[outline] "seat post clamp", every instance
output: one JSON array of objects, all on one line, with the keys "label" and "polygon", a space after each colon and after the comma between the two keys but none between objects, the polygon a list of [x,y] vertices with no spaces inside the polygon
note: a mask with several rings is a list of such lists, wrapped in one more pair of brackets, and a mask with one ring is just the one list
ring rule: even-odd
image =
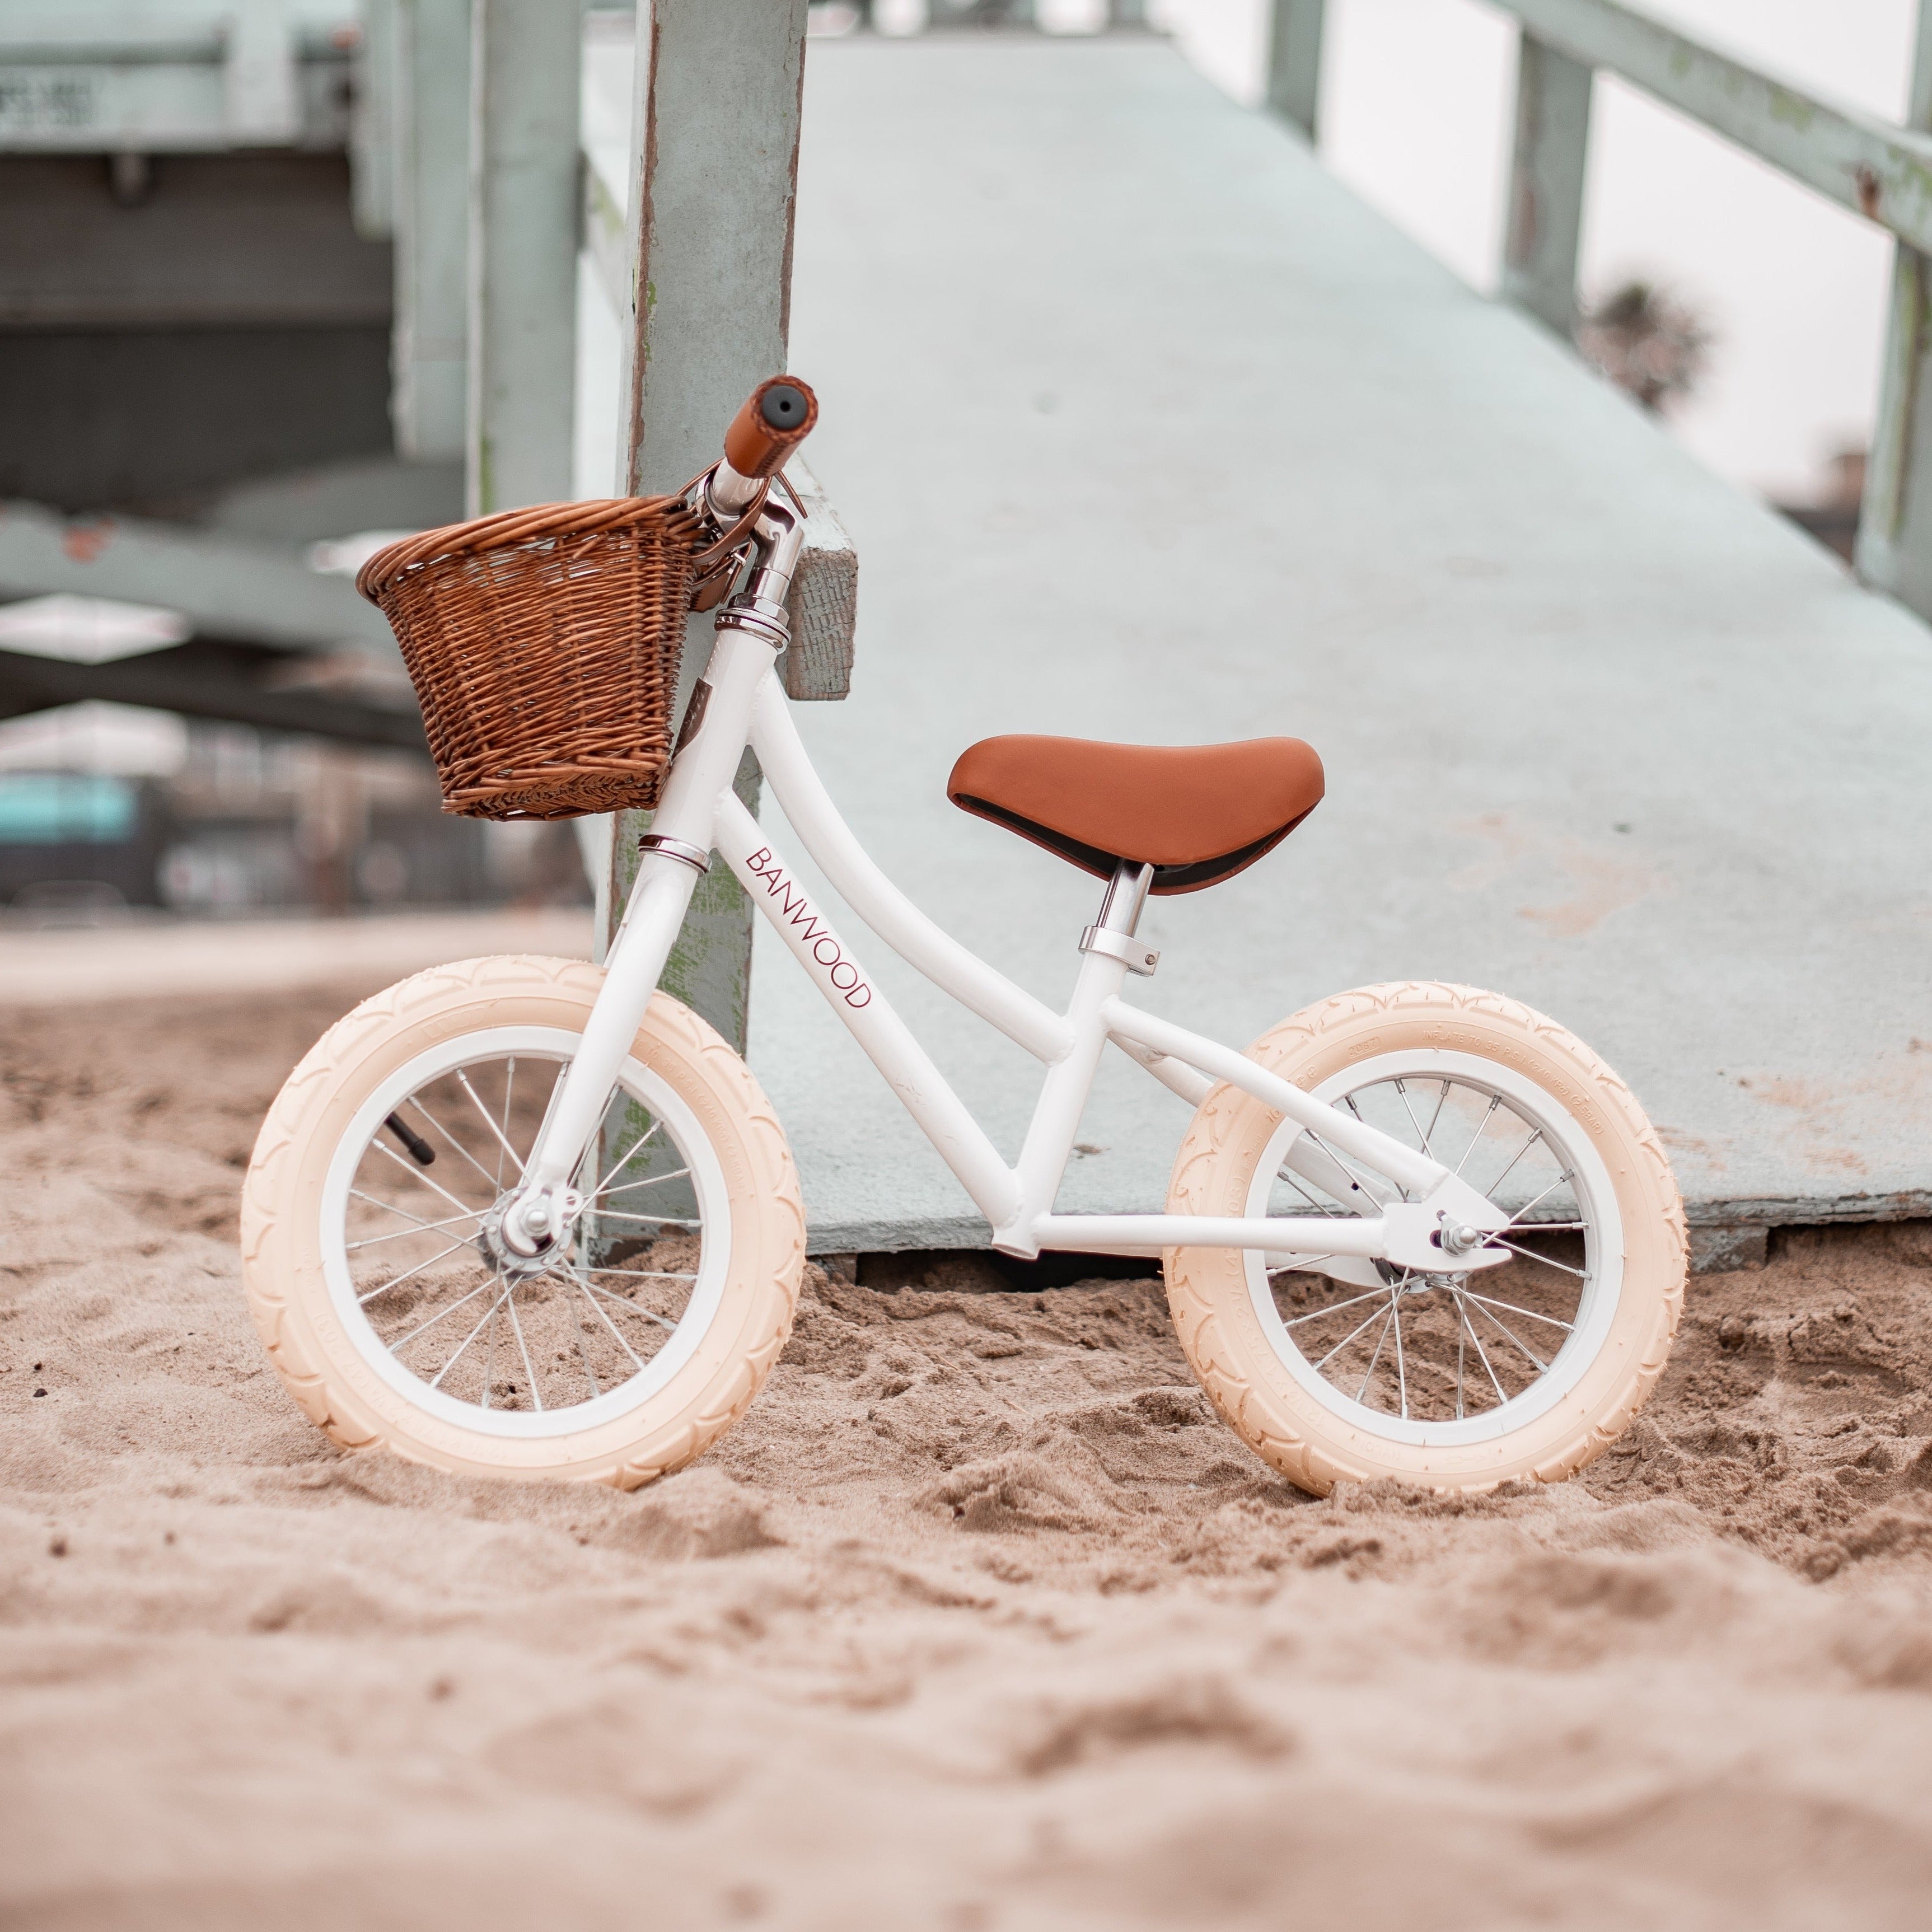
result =
[{"label": "seat post clamp", "polygon": [[1154,975],[1161,955],[1132,936],[1099,925],[1090,925],[1084,929],[1079,943],[1080,951],[1099,953],[1120,962],[1131,972],[1145,977]]}]

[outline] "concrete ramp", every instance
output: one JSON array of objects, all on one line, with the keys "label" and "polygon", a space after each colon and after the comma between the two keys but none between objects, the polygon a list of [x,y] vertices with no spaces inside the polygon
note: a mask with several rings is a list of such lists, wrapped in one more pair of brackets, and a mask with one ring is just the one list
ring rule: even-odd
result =
[{"label": "concrete ramp", "polygon": [[[1152,904],[1145,931],[1166,959],[1140,994],[1152,1007],[1238,1044],[1320,995],[1372,981],[1436,976],[1521,997],[1580,1033],[1628,1078],[1668,1140],[1694,1221],[1712,1228],[1932,1214],[1932,638],[1915,618],[1856,586],[1811,542],[1704,470],[1534,325],[1477,296],[1354,199],[1282,128],[1232,105],[1157,40],[1084,44],[995,38],[812,44],[793,322],[794,365],[818,385],[825,414],[812,458],[860,547],[861,634],[851,700],[799,713],[830,787],[878,859],[950,929],[1046,999],[1063,1000],[1098,888],[1066,866],[945,802],[951,760],[973,739],[1016,729],[1163,743],[1293,734],[1326,760],[1328,799],[1277,853],[1228,885]],[[752,1056],[800,1156],[817,1251],[978,1244],[985,1224],[789,961],[769,946],[754,966]],[[1157,1207],[1186,1110],[1123,1060],[1100,1088],[1062,1200],[1082,1210]],[[870,964],[1010,1156],[1037,1083],[1032,1062],[894,962],[847,914]]]}]

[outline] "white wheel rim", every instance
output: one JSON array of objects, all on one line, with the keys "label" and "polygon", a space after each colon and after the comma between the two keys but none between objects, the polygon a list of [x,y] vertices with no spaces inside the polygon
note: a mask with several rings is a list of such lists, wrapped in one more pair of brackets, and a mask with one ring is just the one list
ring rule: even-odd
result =
[{"label": "white wheel rim", "polygon": [[[1262,1255],[1246,1251],[1243,1257],[1251,1305],[1274,1352],[1300,1388],[1339,1420],[1390,1442],[1417,1447],[1475,1446],[1496,1441],[1544,1418],[1569,1401],[1600,1352],[1614,1323],[1622,1286],[1624,1251],[1620,1214],[1610,1172],[1582,1126],[1563,1103],[1516,1070],[1465,1052],[1420,1049],[1388,1053],[1347,1067],[1313,1090],[1314,1096],[1330,1104],[1394,1080],[1453,1083],[1457,1088],[1496,1096],[1537,1130],[1571,1177],[1570,1183],[1584,1221],[1584,1280],[1567,1338],[1543,1372],[1520,1392],[1478,1414],[1444,1420],[1407,1418],[1352,1398],[1321,1372],[1298,1345],[1279,1309]],[[1302,1130],[1284,1118],[1264,1148],[1249,1191],[1246,1213],[1264,1214],[1277,1174]]]},{"label": "white wheel rim", "polygon": [[384,1385],[423,1414],[464,1430],[507,1439],[542,1439],[578,1433],[634,1412],[665,1387],[700,1348],[722,1305],[732,1242],[729,1194],[721,1163],[692,1110],[662,1078],[634,1058],[626,1059],[616,1085],[662,1122],[688,1173],[701,1231],[702,1250],[688,1300],[673,1332],[640,1370],[592,1400],[537,1410],[496,1408],[455,1397],[430,1384],[396,1358],[361,1306],[346,1238],[350,1192],[361,1161],[385,1121],[415,1093],[454,1071],[500,1057],[555,1064],[569,1060],[579,1036],[562,1028],[519,1025],[468,1033],[427,1050],[388,1076],[362,1106],[338,1143],[322,1190],[319,1233],[325,1282],[337,1320],[359,1359]]}]

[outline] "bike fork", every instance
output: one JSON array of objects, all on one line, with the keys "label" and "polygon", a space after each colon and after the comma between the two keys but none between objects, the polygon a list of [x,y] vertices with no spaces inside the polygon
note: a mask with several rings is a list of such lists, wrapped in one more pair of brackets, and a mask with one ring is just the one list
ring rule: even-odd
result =
[{"label": "bike fork", "polygon": [[682,926],[699,877],[708,869],[719,802],[734,781],[748,733],[754,698],[772,662],[772,645],[754,630],[721,625],[707,668],[695,688],[628,906],[608,952],[605,980],[513,1198],[506,1205],[500,1226],[506,1244],[518,1252],[536,1254],[567,1235],[584,1204],[572,1185]]}]

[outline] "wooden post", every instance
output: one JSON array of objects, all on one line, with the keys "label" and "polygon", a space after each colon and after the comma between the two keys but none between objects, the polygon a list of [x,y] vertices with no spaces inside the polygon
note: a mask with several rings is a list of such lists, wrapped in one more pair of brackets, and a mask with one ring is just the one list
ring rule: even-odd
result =
[{"label": "wooden post", "polygon": [[1533,315],[1568,342],[1574,334],[1576,317],[1576,278],[1593,78],[1592,70],[1538,40],[1526,30],[1520,37],[1514,150],[1501,292],[1504,300]]},{"label": "wooden post", "polygon": [[[1893,595],[1923,616],[1932,617],[1932,258],[1901,239],[1896,244],[1879,410],[1868,464],[1855,554],[1857,571],[1865,583]],[[1916,131],[1932,131],[1932,16],[1922,4],[1906,126]]]},{"label": "wooden post", "polygon": [[1264,104],[1269,110],[1298,129],[1312,144],[1318,138],[1320,71],[1326,0],[1273,0]]},{"label": "wooden post", "polygon": [[394,235],[396,134],[394,128],[398,0],[363,0],[360,30],[352,65],[353,92],[350,137],[352,216],[358,233],[368,239],[388,239]]},{"label": "wooden post", "polygon": [[466,484],[468,515],[566,498],[572,495],[579,203],[579,110],[582,0],[471,0]]},{"label": "wooden post", "polygon": [[465,448],[467,201],[470,40],[469,0],[399,0],[396,22],[394,215],[396,231],[393,416],[399,453],[422,461],[462,457]]},{"label": "wooden post", "polygon": [[[672,490],[718,457],[725,426],[755,384],[786,367],[793,231],[807,0],[764,0],[758,6],[724,6],[715,0],[645,0],[640,4],[629,224],[634,268],[626,350],[628,488],[639,494]],[[662,982],[742,1051],[746,1042],[753,910],[728,870],[717,863],[700,885]],[[644,814],[620,814],[612,844],[606,945],[635,878]],[[711,646],[711,619],[699,617],[688,626],[679,698],[680,711]],[[740,796],[755,806],[758,772],[748,752],[737,780]]]}]

